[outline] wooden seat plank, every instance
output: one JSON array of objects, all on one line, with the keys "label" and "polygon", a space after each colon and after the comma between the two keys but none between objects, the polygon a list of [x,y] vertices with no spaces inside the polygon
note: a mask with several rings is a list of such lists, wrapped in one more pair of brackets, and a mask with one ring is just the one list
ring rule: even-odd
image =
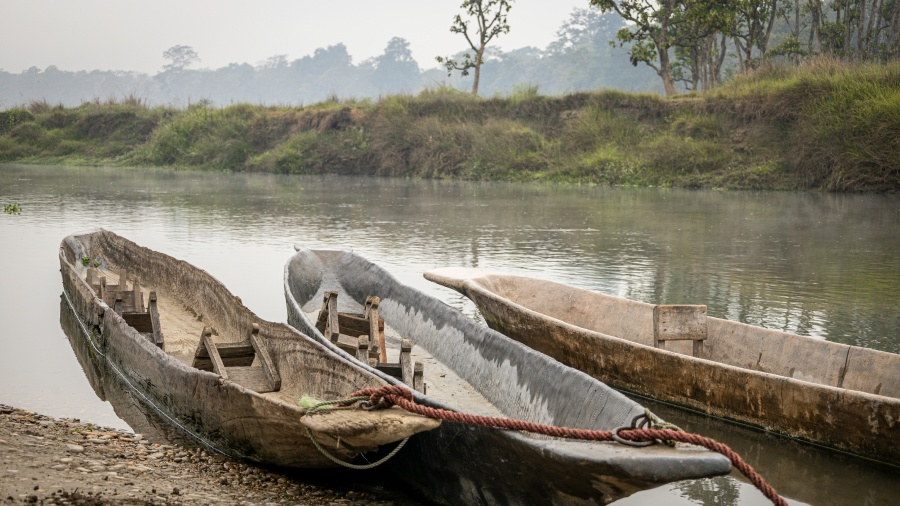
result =
[{"label": "wooden seat plank", "polygon": [[162,333],[157,303],[157,296],[155,291],[151,291],[149,296],[148,311],[150,315],[153,335],[153,341],[155,345],[161,349],[164,349],[164,337]]},{"label": "wooden seat plank", "polygon": [[269,391],[276,391],[281,389],[281,379],[279,374],[272,361],[267,349],[259,336],[259,328],[258,324],[254,323],[250,334],[249,339],[256,354],[259,358],[262,368],[269,381]]}]

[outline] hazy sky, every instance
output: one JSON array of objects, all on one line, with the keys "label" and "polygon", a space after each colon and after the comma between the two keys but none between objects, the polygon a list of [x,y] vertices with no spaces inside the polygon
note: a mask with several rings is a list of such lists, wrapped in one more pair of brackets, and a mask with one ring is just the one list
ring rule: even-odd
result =
[{"label": "hazy sky", "polygon": [[[425,68],[435,67],[434,56],[452,54],[466,48],[463,37],[448,31],[462,0],[176,0],[0,0],[0,69],[16,73],[33,66],[42,69],[54,64],[62,70],[131,70],[154,74],[165,64],[161,53],[178,44],[192,46],[202,60],[195,68],[219,68],[231,63],[259,63],[274,55],[286,55],[289,61],[313,53],[315,49],[343,42],[356,63],[382,53],[389,39],[396,36],[408,39],[416,61]],[[543,48],[555,38],[555,33],[574,7],[586,8],[589,0],[517,0],[509,14],[510,32],[493,43],[505,51],[531,45]]]}]

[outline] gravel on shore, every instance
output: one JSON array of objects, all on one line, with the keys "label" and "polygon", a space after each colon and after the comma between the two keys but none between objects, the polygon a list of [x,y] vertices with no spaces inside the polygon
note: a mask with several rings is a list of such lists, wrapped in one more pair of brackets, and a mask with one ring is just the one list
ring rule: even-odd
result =
[{"label": "gravel on shore", "polygon": [[267,505],[300,504],[366,505],[417,504],[416,500],[398,493],[397,488],[382,487],[368,475],[360,479],[360,475],[341,471],[313,471],[298,477],[271,471],[200,449],[149,441],[140,435],[121,430],[100,427],[75,419],[59,419],[0,404],[0,504],[95,505]]}]

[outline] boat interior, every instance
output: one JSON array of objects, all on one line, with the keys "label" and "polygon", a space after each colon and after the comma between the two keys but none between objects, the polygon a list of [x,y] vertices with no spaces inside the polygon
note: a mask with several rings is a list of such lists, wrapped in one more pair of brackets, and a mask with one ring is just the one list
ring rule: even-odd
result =
[{"label": "boat interior", "polygon": [[895,398],[900,397],[900,355],[763,328],[708,316],[704,305],[655,305],[608,295],[539,279],[512,275],[489,274],[470,280],[480,287],[528,310],[590,331],[711,361],[815,383]]}]

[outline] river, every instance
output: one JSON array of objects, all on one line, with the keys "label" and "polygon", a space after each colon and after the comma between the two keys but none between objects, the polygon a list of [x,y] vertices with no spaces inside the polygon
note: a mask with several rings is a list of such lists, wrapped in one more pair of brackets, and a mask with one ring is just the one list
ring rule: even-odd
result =
[{"label": "river", "polygon": [[[283,267],[294,246],[349,248],[379,263],[402,281],[437,297],[478,320],[474,306],[457,293],[423,280],[423,271],[443,266],[478,266],[534,275],[589,289],[653,303],[706,303],[710,315],[828,340],[900,353],[900,200],[897,196],[800,193],[698,191],[413,180],[331,176],[290,176],[141,169],[0,165],[0,205],[20,203],[21,214],[0,214],[0,329],[0,402],[60,417],[75,417],[108,426],[127,427],[108,404],[94,394],[59,324],[58,244],[66,234],[104,226],[140,244],[190,262],[212,273],[263,319],[286,321],[282,283]],[[887,467],[660,406],[651,407],[669,420],[732,445],[794,504],[890,504],[900,496],[900,470]],[[731,476],[671,484],[620,500],[619,505],[669,504],[742,505],[767,504],[760,493],[733,472]]]}]

